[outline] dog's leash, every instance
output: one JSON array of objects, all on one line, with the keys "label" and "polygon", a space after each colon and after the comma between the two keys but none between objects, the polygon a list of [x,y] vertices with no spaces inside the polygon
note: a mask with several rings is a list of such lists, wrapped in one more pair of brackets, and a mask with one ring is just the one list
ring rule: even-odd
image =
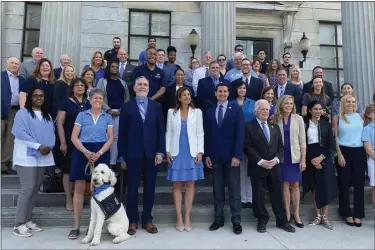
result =
[{"label": "dog's leash", "polygon": [[[95,164],[90,164],[90,162],[89,160],[85,168],[85,173],[86,175],[91,175],[93,173],[94,165]],[[89,168],[90,168],[89,171],[90,169],[90,173],[88,174],[87,173],[87,169]]]}]

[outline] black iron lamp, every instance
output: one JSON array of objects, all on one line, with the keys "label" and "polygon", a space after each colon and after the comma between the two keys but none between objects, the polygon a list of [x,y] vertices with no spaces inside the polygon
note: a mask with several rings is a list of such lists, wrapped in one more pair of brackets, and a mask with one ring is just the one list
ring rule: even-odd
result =
[{"label": "black iron lamp", "polygon": [[192,53],[192,57],[194,57],[195,51],[199,43],[200,39],[198,33],[194,30],[196,29],[192,29],[192,30],[188,36],[187,38],[189,46],[190,46]]},{"label": "black iron lamp", "polygon": [[302,68],[303,68],[303,63],[306,62],[306,57],[311,45],[310,42],[310,40],[305,36],[305,32],[303,32],[303,36],[300,41],[299,44],[301,51],[301,52],[303,56],[303,60],[301,61],[299,61],[299,67]]}]

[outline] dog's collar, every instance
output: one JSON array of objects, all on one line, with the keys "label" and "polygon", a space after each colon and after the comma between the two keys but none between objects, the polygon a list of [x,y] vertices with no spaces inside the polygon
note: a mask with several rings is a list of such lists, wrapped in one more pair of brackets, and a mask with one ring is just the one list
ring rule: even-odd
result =
[{"label": "dog's collar", "polygon": [[111,187],[112,187],[109,182],[105,183],[102,183],[104,184],[98,187],[95,187],[92,193],[92,196],[98,195],[101,192]]}]

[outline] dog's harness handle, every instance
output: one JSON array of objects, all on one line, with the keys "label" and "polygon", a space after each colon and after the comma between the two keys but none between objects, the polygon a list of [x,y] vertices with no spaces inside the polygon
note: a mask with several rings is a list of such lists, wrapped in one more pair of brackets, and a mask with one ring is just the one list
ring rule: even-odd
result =
[{"label": "dog's harness handle", "polygon": [[[86,175],[90,175],[93,173],[94,165],[95,164],[90,164],[90,162],[89,160],[85,168],[85,171],[84,171]],[[89,171],[90,169],[90,173],[88,174],[87,173],[87,169],[89,168],[90,168]]]}]

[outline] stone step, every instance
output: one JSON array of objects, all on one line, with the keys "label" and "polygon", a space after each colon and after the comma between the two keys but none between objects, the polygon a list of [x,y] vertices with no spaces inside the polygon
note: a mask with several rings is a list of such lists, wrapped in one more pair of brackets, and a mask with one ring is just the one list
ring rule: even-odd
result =
[{"label": "stone step", "polygon": [[[61,207],[38,207],[34,209],[32,217],[33,221],[45,227],[57,227],[62,226],[67,227],[71,227],[73,223],[73,213],[68,211]],[[156,205],[153,210],[154,223],[159,224],[175,224],[175,210],[173,205]],[[198,205],[194,204],[192,212],[192,223],[208,223],[213,222],[214,218],[213,209],[213,205]],[[14,226],[15,208],[2,208],[2,228]],[[312,205],[300,205],[300,216],[302,221],[306,224],[314,218],[314,210]],[[329,219],[335,223],[343,223],[342,218],[338,216],[338,205],[334,204],[330,206],[329,215]],[[253,215],[252,209],[242,209],[241,212],[242,222],[255,222],[256,219]],[[90,214],[89,208],[84,208],[81,220],[81,224],[84,229],[88,226]],[[364,220],[374,220],[374,213],[371,205],[366,205],[365,210],[366,216]],[[275,222],[275,218],[270,205],[267,205],[267,209],[269,213],[271,223]],[[227,223],[228,225],[230,222],[230,211],[227,205],[224,210]],[[142,209],[140,206],[139,208],[140,212]],[[69,229],[67,229],[68,234]]]}]

